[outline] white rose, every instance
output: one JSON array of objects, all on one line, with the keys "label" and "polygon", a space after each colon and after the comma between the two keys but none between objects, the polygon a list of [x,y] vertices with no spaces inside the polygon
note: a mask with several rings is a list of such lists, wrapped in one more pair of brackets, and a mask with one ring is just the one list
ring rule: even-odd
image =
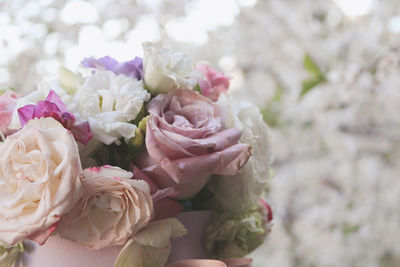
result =
[{"label": "white rose", "polygon": [[20,131],[6,138],[5,142],[0,144],[0,240],[9,244],[14,244],[26,238],[41,238],[41,243],[45,241],[50,233],[55,230],[55,225],[66,212],[70,210],[83,193],[80,179],[81,167],[77,145],[71,133],[53,118],[42,118],[29,121]]},{"label": "white rose", "polygon": [[71,211],[62,218],[60,225],[58,229],[62,237],[93,249],[99,249],[114,245],[123,245],[131,236],[139,231],[148,224],[153,214],[153,204],[149,186],[145,181],[129,179],[134,175],[117,167],[108,166],[98,167],[83,170],[83,183],[85,190],[85,194],[78,202]]},{"label": "white rose", "polygon": [[187,88],[191,89],[195,86],[197,81],[196,77],[200,75],[194,68],[191,59],[182,53],[174,52],[164,48],[160,48],[150,43],[143,43],[144,55],[143,61],[144,67],[144,81],[146,86],[153,94],[162,93],[166,93],[171,89],[176,87],[181,88]]},{"label": "white rose", "polygon": [[247,165],[251,165],[254,170],[255,180],[261,183],[265,183],[269,177],[269,165],[271,158],[270,135],[269,127],[267,125],[264,121],[258,107],[249,102],[239,100],[229,95],[221,95],[218,102],[228,108],[226,121],[226,125],[230,127],[236,128],[242,131],[242,135],[240,139],[240,143],[245,143],[251,145],[253,154]]},{"label": "white rose", "polygon": [[[254,203],[258,203],[259,199],[264,189],[269,176],[269,168],[271,157],[270,137],[269,128],[263,120],[262,116],[258,108],[254,105],[248,102],[238,100],[231,96],[222,94],[219,98],[218,103],[226,108],[226,126],[233,127],[242,131],[242,135],[239,142],[249,144],[252,148],[252,155],[244,167],[242,172],[234,176],[225,176],[219,177],[217,186],[214,190],[226,194],[218,197],[220,202],[226,207],[233,210],[245,210],[251,207]],[[230,197],[225,197],[228,195],[235,196],[235,201]]]},{"label": "white rose", "polygon": [[135,133],[136,125],[129,122],[136,118],[140,111],[144,102],[150,100],[150,95],[147,91],[143,89],[143,82],[123,75],[116,75],[112,72],[108,71],[96,71],[92,76],[86,77],[83,84],[77,91],[73,98],[67,106],[70,112],[77,116],[78,120],[88,121],[93,135],[94,139],[108,145],[114,142],[119,144],[119,138],[123,137],[126,139],[133,137]]}]

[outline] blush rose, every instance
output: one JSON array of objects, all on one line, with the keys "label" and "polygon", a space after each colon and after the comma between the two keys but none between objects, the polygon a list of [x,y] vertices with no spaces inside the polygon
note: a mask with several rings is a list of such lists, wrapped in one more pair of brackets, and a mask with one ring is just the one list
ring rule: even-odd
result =
[{"label": "blush rose", "polygon": [[166,94],[161,94],[156,97],[148,104],[147,108],[150,115],[147,123],[146,134],[146,145],[147,151],[137,157],[136,162],[143,172],[151,178],[161,188],[175,187],[179,192],[177,198],[181,199],[193,197],[201,190],[213,174],[224,175],[233,175],[239,172],[251,155],[251,147],[246,144],[238,144],[242,132],[234,128],[226,128],[224,124],[223,111],[220,106],[194,91],[186,89],[175,89]]},{"label": "blush rose", "polygon": [[131,236],[139,231],[149,223],[153,215],[153,204],[149,186],[145,181],[131,179],[133,174],[119,168],[106,165],[102,167],[95,167],[83,170],[83,184],[85,191],[83,196],[69,213],[62,218],[58,231],[62,237],[85,246],[92,249],[99,249],[110,246],[117,245],[123,245]]}]

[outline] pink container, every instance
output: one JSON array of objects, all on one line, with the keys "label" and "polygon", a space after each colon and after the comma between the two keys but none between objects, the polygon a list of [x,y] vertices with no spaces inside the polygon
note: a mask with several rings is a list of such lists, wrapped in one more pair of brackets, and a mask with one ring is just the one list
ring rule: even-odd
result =
[{"label": "pink container", "polygon": [[168,261],[169,263],[180,260],[187,259],[206,259],[206,251],[204,247],[203,242],[205,234],[205,230],[208,225],[211,221],[212,217],[212,211],[193,211],[191,212],[183,212],[178,214],[177,218],[181,221],[188,231],[188,234],[180,238],[174,239],[172,241],[172,250]]},{"label": "pink container", "polygon": [[117,246],[107,248],[99,250],[91,250],[56,235],[49,238],[43,246],[40,246],[30,241],[27,253],[24,253],[21,261],[19,267],[70,267],[74,266],[79,267],[79,266],[92,267],[112,267],[121,247]]},{"label": "pink container", "polygon": [[[56,235],[49,238],[43,246],[39,246],[31,241],[27,241],[27,253],[24,253],[19,263],[18,267],[107,267],[112,267],[121,248],[120,246],[115,246],[99,250],[91,250]],[[189,232],[185,237],[172,240],[172,250],[168,262],[172,262],[183,259],[206,258],[205,248],[202,244],[204,236],[204,232],[212,217],[212,211],[195,211],[191,212],[183,212],[176,217],[185,225]]]},{"label": "pink container", "polygon": [[202,259],[189,259],[185,260],[181,260],[170,264],[165,267],[227,267],[227,266],[224,262],[216,260]]},{"label": "pink container", "polygon": [[225,262],[228,267],[251,267],[252,265],[253,259],[249,258],[232,258],[228,259],[225,259],[221,261]]}]

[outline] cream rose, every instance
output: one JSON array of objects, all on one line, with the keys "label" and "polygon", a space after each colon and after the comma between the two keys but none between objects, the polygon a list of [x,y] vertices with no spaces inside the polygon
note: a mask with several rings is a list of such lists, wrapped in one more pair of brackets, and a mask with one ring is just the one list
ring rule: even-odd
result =
[{"label": "cream rose", "polygon": [[144,69],[144,81],[147,88],[154,94],[161,93],[166,93],[171,89],[176,87],[179,88],[188,88],[192,89],[196,84],[196,77],[201,77],[201,74],[195,70],[190,58],[181,53],[171,51],[167,49],[160,48],[150,43],[143,43],[144,55],[143,61]]},{"label": "cream rose", "polygon": [[42,118],[29,121],[20,131],[6,138],[5,142],[0,144],[0,241],[12,245],[26,238],[40,239],[39,243],[43,243],[55,228],[55,226],[63,215],[70,210],[83,193],[82,186],[79,176],[81,172],[81,165],[77,145],[71,133],[58,122],[52,118]]},{"label": "cream rose", "polygon": [[153,204],[149,186],[145,181],[129,179],[134,175],[117,167],[108,166],[104,166],[99,168],[96,167],[83,170],[83,183],[85,190],[85,194],[68,214],[62,218],[59,228],[59,231],[62,237],[83,245],[92,249],[99,249],[114,245],[124,245],[129,238],[148,224],[153,214]]}]

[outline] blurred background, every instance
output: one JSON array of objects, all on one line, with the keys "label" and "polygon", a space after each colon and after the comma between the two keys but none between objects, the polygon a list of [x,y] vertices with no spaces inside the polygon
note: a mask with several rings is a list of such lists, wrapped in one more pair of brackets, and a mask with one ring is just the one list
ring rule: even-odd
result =
[{"label": "blurred background", "polygon": [[60,65],[75,69],[84,57],[109,55],[123,61],[142,55],[141,43],[145,41],[158,42],[177,51],[183,51],[195,60],[208,61],[233,77],[231,90],[237,95],[258,105],[271,128],[274,160],[273,165],[274,176],[269,186],[268,199],[274,210],[275,219],[272,233],[268,236],[265,245],[251,255],[256,259],[255,266],[308,266],[376,266],[391,267],[400,266],[400,184],[400,149],[400,1],[396,0],[138,0],[98,0],[90,1],[42,0],[38,1],[4,0],[0,2],[0,89],[11,87],[22,93],[30,92],[38,81],[56,75]]}]

